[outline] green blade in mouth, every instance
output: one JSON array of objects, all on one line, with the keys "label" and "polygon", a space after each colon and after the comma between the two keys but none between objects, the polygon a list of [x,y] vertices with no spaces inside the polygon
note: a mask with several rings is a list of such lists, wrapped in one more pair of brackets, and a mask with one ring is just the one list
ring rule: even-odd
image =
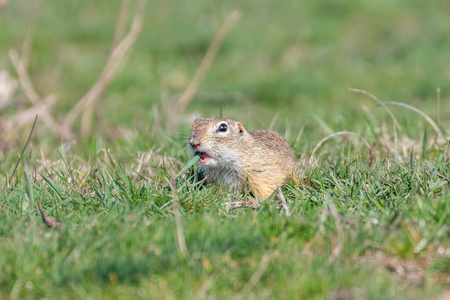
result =
[{"label": "green blade in mouth", "polygon": [[197,152],[192,158],[183,168],[177,175],[177,177],[184,173],[187,170],[197,162],[198,162],[202,154],[201,152]]}]

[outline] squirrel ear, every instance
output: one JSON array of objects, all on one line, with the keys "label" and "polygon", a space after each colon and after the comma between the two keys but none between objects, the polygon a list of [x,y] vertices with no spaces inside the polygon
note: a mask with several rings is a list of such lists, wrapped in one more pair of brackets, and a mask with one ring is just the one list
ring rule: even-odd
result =
[{"label": "squirrel ear", "polygon": [[245,131],[245,128],[243,126],[239,121],[238,124],[239,131],[242,135]]}]

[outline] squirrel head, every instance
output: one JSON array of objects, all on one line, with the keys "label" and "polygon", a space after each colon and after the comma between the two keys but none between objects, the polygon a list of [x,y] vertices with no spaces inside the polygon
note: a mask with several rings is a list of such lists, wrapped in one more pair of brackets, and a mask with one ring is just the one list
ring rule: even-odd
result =
[{"label": "squirrel head", "polygon": [[189,141],[189,148],[193,154],[201,153],[201,157],[199,163],[206,166],[216,167],[224,167],[228,168],[238,164],[242,147],[244,147],[244,141],[249,135],[241,123],[233,120],[221,118],[202,118],[194,121],[193,128]]}]

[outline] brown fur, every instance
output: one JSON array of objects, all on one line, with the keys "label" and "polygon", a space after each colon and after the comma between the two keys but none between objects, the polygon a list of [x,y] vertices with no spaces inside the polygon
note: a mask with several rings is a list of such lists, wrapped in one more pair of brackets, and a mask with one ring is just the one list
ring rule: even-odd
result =
[{"label": "brown fur", "polygon": [[[209,165],[201,165],[201,169],[207,176],[207,183],[222,182],[231,188],[244,191],[247,186],[255,197],[268,198],[278,186],[283,185],[287,178],[293,175],[295,168],[295,163],[291,149],[285,139],[275,131],[265,130],[246,131],[242,124],[233,120],[218,118],[196,119],[193,125],[193,130],[190,137],[190,146],[192,153],[205,152],[213,159]],[[217,127],[222,124],[227,125],[227,132],[219,132]]]}]

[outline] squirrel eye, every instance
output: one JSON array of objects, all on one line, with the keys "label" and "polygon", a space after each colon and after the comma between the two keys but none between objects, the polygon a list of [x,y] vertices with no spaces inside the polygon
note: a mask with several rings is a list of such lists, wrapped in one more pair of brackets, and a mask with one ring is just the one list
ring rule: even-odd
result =
[{"label": "squirrel eye", "polygon": [[219,126],[217,130],[219,132],[226,132],[227,130],[227,126],[226,124],[223,124],[219,125]]}]

